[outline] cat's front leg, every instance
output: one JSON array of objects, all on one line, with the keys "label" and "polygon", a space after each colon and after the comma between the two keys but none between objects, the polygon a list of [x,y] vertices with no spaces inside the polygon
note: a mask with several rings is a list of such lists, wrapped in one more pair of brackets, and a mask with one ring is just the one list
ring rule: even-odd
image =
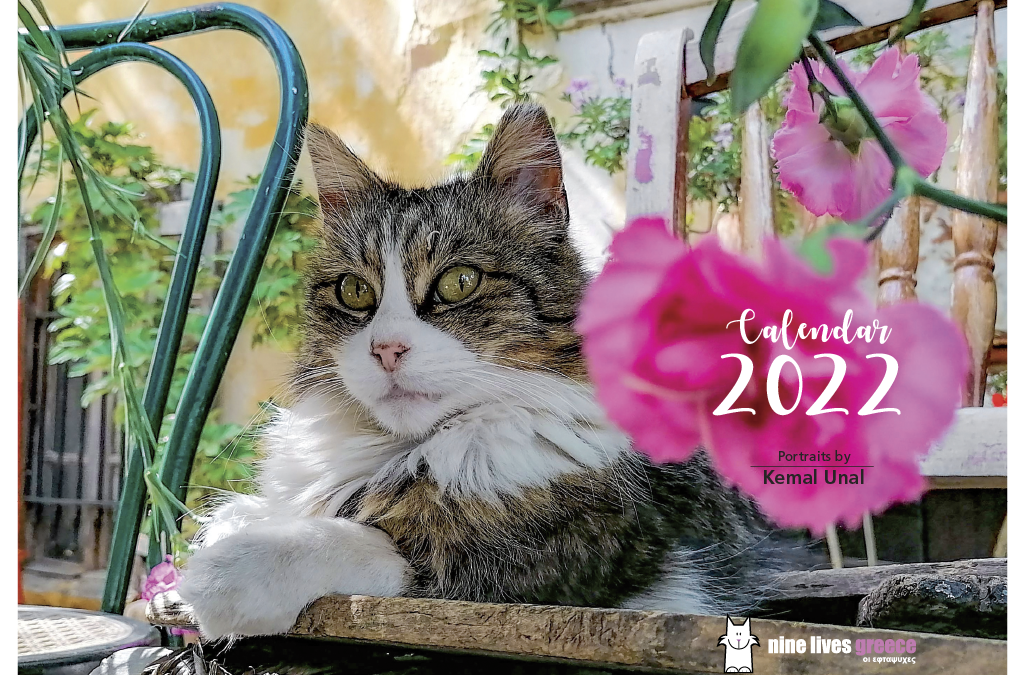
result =
[{"label": "cat's front leg", "polygon": [[307,518],[269,518],[251,524],[195,553],[186,564],[180,595],[191,604],[203,637],[214,639],[234,635],[261,635],[282,633],[289,630],[304,607],[318,598],[331,593],[398,596],[410,587],[413,575],[411,568],[385,532],[343,519]]}]

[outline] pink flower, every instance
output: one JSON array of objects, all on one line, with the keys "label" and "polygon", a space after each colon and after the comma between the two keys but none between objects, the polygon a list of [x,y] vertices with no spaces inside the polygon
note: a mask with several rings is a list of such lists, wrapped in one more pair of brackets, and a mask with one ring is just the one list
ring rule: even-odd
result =
[{"label": "pink flower", "polygon": [[[765,261],[761,265],[723,250],[714,237],[706,237],[693,250],[669,234],[662,219],[641,217],[614,238],[609,262],[585,295],[577,325],[598,398],[614,422],[633,437],[636,448],[658,462],[686,460],[702,444],[723,477],[755,497],[766,514],[783,526],[822,529],[831,522],[857,523],[866,510],[880,510],[892,502],[916,499],[924,488],[917,462],[953,421],[967,367],[967,350],[958,329],[936,309],[916,303],[876,310],[856,285],[869,260],[865,244],[850,240],[831,240],[834,270],[830,276],[819,275],[776,240],[765,241]],[[853,310],[849,338],[858,327],[877,321],[892,330],[885,343],[860,339],[799,339],[793,344],[799,325],[840,327],[848,310]],[[876,408],[899,408],[897,413],[857,414],[883,381],[887,366],[882,358],[865,358],[876,353],[892,355],[899,365],[896,380]],[[748,345],[737,322],[746,309],[755,312],[745,331],[751,341],[766,326],[781,326],[787,309],[793,312],[789,346],[763,337]],[[772,362],[779,356],[790,356],[802,372],[802,389],[793,364],[782,366],[778,389],[781,406],[796,408],[784,416],[769,406],[766,383]],[[807,415],[833,377],[833,360],[820,354],[834,354],[846,362],[845,378],[825,406],[849,411]],[[741,361],[725,354],[742,354],[750,359],[754,371],[731,409],[749,408],[755,411],[713,415],[740,377]],[[817,467],[817,484],[776,484],[766,479],[765,472],[813,474],[814,468],[797,470],[792,467]],[[859,474],[864,465],[864,484],[826,484],[824,470]]]},{"label": "pink flower", "polygon": [[[784,102],[788,109],[784,123],[772,140],[772,151],[781,183],[814,215],[830,214],[848,221],[861,219],[882,203],[891,192],[892,166],[877,140],[869,136],[848,144],[836,139],[820,118],[823,106],[820,97],[809,94],[807,76],[802,64],[796,63],[789,72],[793,86]],[[918,76],[920,70],[916,55],[902,57],[895,47],[883,52],[867,72],[854,72],[843,62],[839,62],[880,124],[908,164],[925,177],[939,168],[945,152],[947,131],[936,106],[921,89]],[[829,91],[838,96],[846,95],[832,73],[819,62],[812,63],[814,75]]]},{"label": "pink flower", "polygon": [[176,589],[180,583],[181,575],[175,566],[171,555],[167,555],[164,562],[159,563],[152,568],[144,581],[140,590],[140,597],[145,600],[150,601],[156,594]]},{"label": "pink flower", "polygon": [[[182,576],[174,564],[172,555],[166,555],[164,562],[159,563],[152,568],[143,583],[140,592],[140,598],[147,601],[152,600],[155,595],[176,589],[180,583]],[[197,635],[196,631],[182,628],[171,627],[170,632],[175,635]]]}]

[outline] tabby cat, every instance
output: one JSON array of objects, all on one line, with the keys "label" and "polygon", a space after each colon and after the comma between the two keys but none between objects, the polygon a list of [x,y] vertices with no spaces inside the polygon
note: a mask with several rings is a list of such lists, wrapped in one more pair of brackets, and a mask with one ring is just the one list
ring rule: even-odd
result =
[{"label": "tabby cat", "polygon": [[749,606],[756,598],[768,530],[755,506],[721,483],[702,454],[686,464],[656,466],[631,449],[630,440],[610,423],[595,400],[573,323],[589,278],[570,239],[568,206],[556,137],[542,108],[521,104],[504,113],[475,172],[429,188],[405,189],[374,174],[332,131],[311,124],[305,137],[315,171],[323,222],[322,241],[306,266],[305,337],[291,384],[293,403],[280,411],[266,436],[254,495],[237,495],[217,508],[199,534],[199,549],[186,565],[182,590],[207,638],[286,632],[306,604],[326,594],[404,595],[482,601],[663,609],[691,613],[723,613]]}]

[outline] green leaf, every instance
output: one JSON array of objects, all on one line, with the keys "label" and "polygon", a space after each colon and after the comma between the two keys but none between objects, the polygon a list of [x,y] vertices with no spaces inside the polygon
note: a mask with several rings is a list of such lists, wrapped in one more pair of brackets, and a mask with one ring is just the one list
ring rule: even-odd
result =
[{"label": "green leaf", "polygon": [[573,11],[569,9],[558,9],[547,13],[547,22],[554,27],[559,27],[572,18],[574,15]]},{"label": "green leaf", "polygon": [[53,64],[58,65],[60,57],[53,43],[42,31],[35,19],[27,8],[19,1],[18,8],[18,16],[22,23],[28,31],[34,45],[39,52],[48,58]]},{"label": "green leaf", "polygon": [[827,246],[828,241],[834,238],[854,238],[862,241],[868,228],[849,224],[836,222],[820,228],[806,235],[801,242],[797,252],[799,256],[805,259],[814,270],[824,275],[830,274],[833,269],[833,260]]},{"label": "green leaf", "polygon": [[720,31],[731,7],[733,0],[718,0],[715,5],[702,33],[700,41],[700,56],[706,70],[708,84],[715,79],[715,74],[714,58],[716,45]]},{"label": "green leaf", "polygon": [[901,23],[900,30],[890,38],[889,43],[891,45],[896,43],[918,27],[926,0],[913,0],[910,10]]},{"label": "green leaf", "polygon": [[819,9],[812,28],[813,31],[823,31],[838,27],[848,26],[855,27],[864,25],[847,10],[832,0],[819,0],[820,4]]},{"label": "green leaf", "polygon": [[737,53],[736,66],[730,78],[733,114],[740,114],[769,90],[799,56],[803,42],[809,33],[819,8],[819,0],[760,0],[757,4],[754,14],[741,39]]},{"label": "green leaf", "polygon": [[50,216],[43,230],[40,241],[29,265],[26,270],[19,289],[19,297],[23,296],[33,280],[49,252],[56,232],[63,202],[64,185],[63,180],[63,150],[58,154],[57,171],[57,188]]}]

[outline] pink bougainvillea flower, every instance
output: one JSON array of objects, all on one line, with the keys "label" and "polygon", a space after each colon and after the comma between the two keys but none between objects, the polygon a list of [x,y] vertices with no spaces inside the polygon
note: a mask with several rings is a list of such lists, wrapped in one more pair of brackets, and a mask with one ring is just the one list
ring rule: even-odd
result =
[{"label": "pink bougainvillea flower", "polygon": [[[140,598],[148,602],[157,594],[177,589],[183,577],[174,564],[172,556],[168,554],[163,562],[159,563],[152,568],[144,581],[140,590]],[[171,633],[175,635],[197,635],[196,631],[180,628],[170,628]]]},{"label": "pink bougainvillea flower", "polygon": [[[706,237],[692,250],[669,233],[661,219],[643,218],[635,221],[613,239],[610,260],[584,297],[577,326],[597,396],[613,421],[633,438],[636,448],[657,461],[684,461],[703,445],[723,478],[757,498],[766,514],[783,526],[821,529],[833,522],[857,523],[865,511],[882,509],[890,503],[915,499],[924,487],[917,462],[953,421],[968,364],[966,345],[958,329],[934,307],[912,303],[877,310],[856,286],[867,265],[868,250],[862,242],[837,238],[829,242],[833,272],[822,276],[776,240],[765,241],[763,264],[723,250],[715,237]],[[848,309],[852,312],[848,336],[854,338],[858,326],[886,325],[891,332],[883,345],[876,330],[871,343],[863,339],[795,339],[799,325],[841,327]],[[766,384],[771,363],[782,354],[794,360],[802,374],[802,390],[792,363],[782,367],[778,402],[794,411],[783,416],[770,407]],[[887,374],[884,358],[866,358],[879,353],[893,356],[899,365],[895,382],[875,408],[897,408],[901,411],[858,415]],[[846,375],[825,408],[845,408],[849,413],[807,414],[832,379],[833,360],[821,354],[834,354],[845,361]],[[766,327],[783,325],[787,309],[792,312],[789,346],[762,337],[750,344],[742,338],[738,321],[746,309],[754,313],[745,330],[750,341]],[[753,364],[752,377],[731,408],[755,411],[713,415],[740,377],[741,361],[725,354],[745,354]],[[817,484],[778,484],[766,482],[766,470],[784,474],[817,472]],[[864,466],[864,484],[826,484],[824,470],[859,474]]]},{"label": "pink bougainvillea flower", "polygon": [[[847,121],[856,116],[863,134],[847,129],[841,130],[822,116],[823,104],[820,97],[809,93],[807,74],[799,61],[790,69],[789,76],[793,85],[784,102],[788,109],[784,123],[772,140],[772,150],[781,184],[788,190],[814,215],[830,214],[848,221],[861,219],[882,203],[891,192],[893,169],[878,141],[872,137],[846,101]],[[921,89],[918,77],[920,70],[916,54],[903,57],[895,47],[882,53],[867,72],[855,72],[840,60],[841,65],[881,126],[908,164],[925,177],[939,168],[946,149],[947,130],[936,106]],[[837,97],[843,97],[844,92],[832,73],[820,63],[814,62],[812,68],[816,78]],[[835,98],[842,107],[845,99]]]}]

